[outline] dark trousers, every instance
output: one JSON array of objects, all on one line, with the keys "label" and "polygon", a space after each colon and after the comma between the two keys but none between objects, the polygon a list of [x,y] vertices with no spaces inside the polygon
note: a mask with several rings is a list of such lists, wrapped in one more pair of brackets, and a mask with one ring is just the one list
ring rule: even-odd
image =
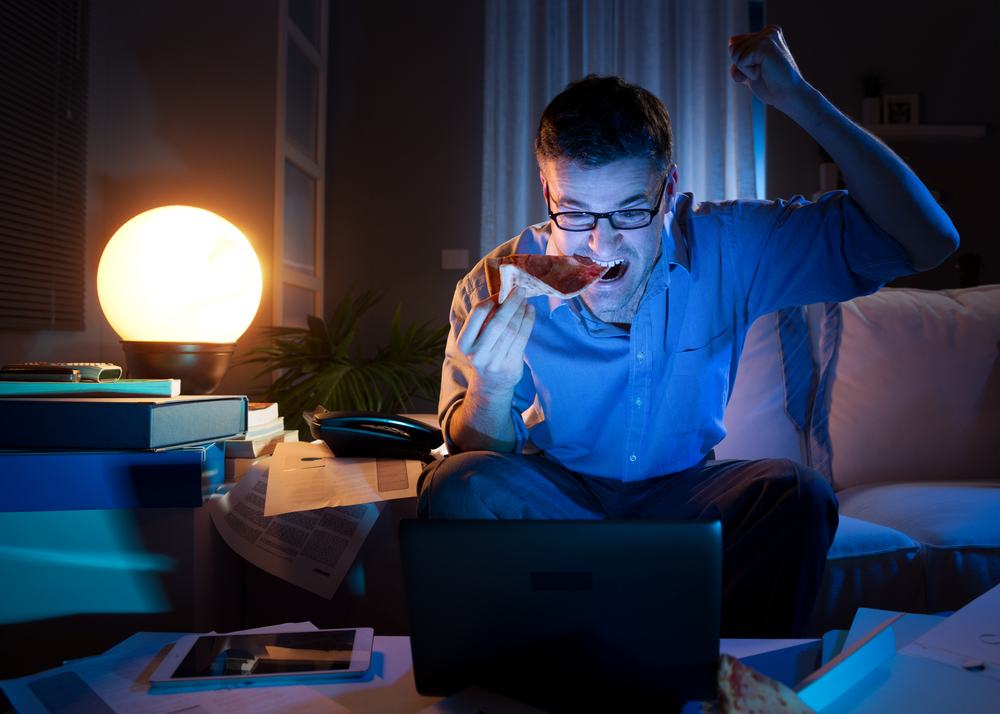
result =
[{"label": "dark trousers", "polygon": [[721,635],[728,638],[778,638],[803,637],[838,524],[837,501],[828,483],[818,472],[786,459],[750,461],[705,461],[685,472],[629,483],[575,473],[539,455],[519,455],[469,451],[429,465],[421,476],[418,517],[457,519],[595,519],[720,520],[723,528],[723,579]]}]

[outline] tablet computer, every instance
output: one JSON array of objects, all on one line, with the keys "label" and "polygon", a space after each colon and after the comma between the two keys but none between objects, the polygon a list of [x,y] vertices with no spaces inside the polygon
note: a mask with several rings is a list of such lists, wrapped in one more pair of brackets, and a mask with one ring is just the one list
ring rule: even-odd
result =
[{"label": "tablet computer", "polygon": [[297,683],[319,683],[363,676],[370,667],[373,633],[372,628],[352,628],[287,632],[200,635],[185,636],[178,641],[150,677],[151,691],[176,691],[180,688],[192,689]]}]

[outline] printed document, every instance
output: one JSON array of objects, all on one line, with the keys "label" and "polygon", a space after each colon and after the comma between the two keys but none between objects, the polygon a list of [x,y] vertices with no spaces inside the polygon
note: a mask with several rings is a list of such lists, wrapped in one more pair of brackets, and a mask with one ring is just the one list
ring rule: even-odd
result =
[{"label": "printed document", "polygon": [[279,443],[270,459],[269,483],[264,515],[269,516],[324,507],[347,506],[416,496],[417,481],[424,464],[415,460],[334,457],[328,446],[321,442],[311,443]]},{"label": "printed document", "polygon": [[323,597],[332,598],[347,573],[383,507],[383,503],[365,503],[287,512],[274,516],[265,515],[265,504],[269,497],[269,464],[273,460],[269,459],[256,465],[222,497],[210,501],[208,507],[216,527],[228,545],[247,561],[274,575]]}]

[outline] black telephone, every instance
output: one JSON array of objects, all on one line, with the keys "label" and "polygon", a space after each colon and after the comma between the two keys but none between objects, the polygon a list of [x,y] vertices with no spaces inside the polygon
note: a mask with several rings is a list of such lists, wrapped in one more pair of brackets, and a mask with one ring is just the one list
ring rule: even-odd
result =
[{"label": "black telephone", "polygon": [[327,411],[321,405],[310,411],[303,412],[303,416],[310,426],[310,432],[314,439],[322,439],[337,457],[374,457],[412,459],[428,463],[434,459],[430,451],[442,445],[444,439],[441,430],[405,416],[383,413],[355,411]]}]

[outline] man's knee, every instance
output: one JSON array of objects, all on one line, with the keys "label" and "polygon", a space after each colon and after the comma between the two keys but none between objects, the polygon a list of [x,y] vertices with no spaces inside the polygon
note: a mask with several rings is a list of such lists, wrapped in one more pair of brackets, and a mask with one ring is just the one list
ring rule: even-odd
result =
[{"label": "man's knee", "polygon": [[815,470],[788,459],[773,459],[767,461],[770,481],[787,491],[784,499],[788,507],[789,525],[814,534],[825,532],[827,536],[827,546],[831,545],[837,527],[838,519],[837,511],[838,502],[830,485],[824,476]]},{"label": "man's knee", "polygon": [[[421,474],[418,484],[419,497],[417,514],[419,518],[491,517],[479,512],[482,501],[478,494],[484,480],[499,467],[505,455],[487,451],[477,451],[456,454],[428,465]],[[497,480],[491,479],[496,484]]]}]

